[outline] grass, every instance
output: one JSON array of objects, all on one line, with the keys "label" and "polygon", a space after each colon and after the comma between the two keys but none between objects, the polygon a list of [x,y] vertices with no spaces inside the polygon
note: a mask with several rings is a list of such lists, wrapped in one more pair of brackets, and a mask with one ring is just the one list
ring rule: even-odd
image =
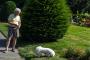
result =
[{"label": "grass", "polygon": [[[33,58],[34,54],[35,47],[40,45],[44,47],[52,48],[56,53],[56,56],[52,58],[48,59],[48,60],[52,59],[50,60],[60,60],[61,57],[61,60],[65,60],[66,59],[62,59],[64,49],[71,47],[76,48],[85,49],[90,47],[90,28],[86,27],[83,27],[72,25],[68,28],[68,30],[66,34],[63,38],[58,40],[58,42],[44,43],[37,44],[39,43],[35,44],[31,44],[26,42],[27,43],[22,43],[21,46],[23,46],[19,48],[19,49],[21,56],[25,57],[29,57],[31,58],[26,60],[32,60],[36,58]],[[39,58],[39,60],[41,59],[42,60],[47,60],[45,58],[43,59],[44,58]]]},{"label": "grass", "polygon": [[[70,47],[83,49],[90,48],[90,28],[86,27],[77,26],[73,25],[71,25],[68,29],[67,33],[66,34],[63,38],[58,40],[57,42],[45,43],[41,43],[37,44],[39,43],[34,43],[30,44],[29,42],[19,42],[19,47],[20,45],[19,50],[19,52],[21,56],[26,58],[26,60],[36,60],[34,59],[39,60],[47,60],[45,59],[50,60],[67,60],[64,58],[62,58],[64,52],[63,52],[65,49]],[[56,56],[51,58],[46,58],[44,57],[40,58],[36,58],[34,55],[35,46],[36,47],[40,45],[44,47],[52,48],[56,53]],[[0,30],[4,31],[3,32],[7,31],[6,25],[2,24],[0,24]]]},{"label": "grass", "polygon": [[7,28],[8,30],[7,25],[9,24],[5,23],[0,23],[0,31],[4,33],[5,35],[6,37],[7,35]]}]

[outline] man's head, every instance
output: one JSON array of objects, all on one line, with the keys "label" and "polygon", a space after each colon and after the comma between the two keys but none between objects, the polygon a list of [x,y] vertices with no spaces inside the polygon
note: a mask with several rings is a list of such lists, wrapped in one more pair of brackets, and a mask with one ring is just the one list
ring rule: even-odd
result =
[{"label": "man's head", "polygon": [[21,13],[21,9],[17,8],[16,8],[14,12],[16,14],[14,15],[19,15]]}]

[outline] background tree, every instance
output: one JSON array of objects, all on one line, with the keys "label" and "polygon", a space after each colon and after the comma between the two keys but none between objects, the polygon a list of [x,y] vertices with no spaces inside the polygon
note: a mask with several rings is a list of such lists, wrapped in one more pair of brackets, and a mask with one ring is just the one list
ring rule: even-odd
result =
[{"label": "background tree", "polygon": [[87,4],[89,0],[67,0],[70,7],[74,14],[75,13],[76,15],[77,11],[81,12],[85,12],[84,9],[86,6],[87,8]]},{"label": "background tree", "polygon": [[17,0],[15,1],[17,6],[18,7],[22,9],[26,1],[27,0]]},{"label": "background tree", "polygon": [[67,30],[68,24],[70,20],[70,10],[66,3],[66,0],[28,0],[23,9],[22,16],[22,22],[21,33],[22,37],[24,40],[35,41],[41,42],[44,41],[55,41],[60,38],[62,38]]},{"label": "background tree", "polygon": [[0,6],[1,8],[3,4],[7,1],[11,1],[15,2],[16,6],[20,8],[23,8],[24,4],[26,1],[27,0],[0,0]]},{"label": "background tree", "polygon": [[90,1],[88,0],[86,7],[84,7],[83,12],[89,12],[90,14]]},{"label": "background tree", "polygon": [[12,13],[13,13],[16,7],[16,4],[12,1],[8,1],[4,3],[1,9],[1,14],[0,12],[1,17],[0,15],[1,18],[0,19],[4,21],[7,21],[8,16]]}]

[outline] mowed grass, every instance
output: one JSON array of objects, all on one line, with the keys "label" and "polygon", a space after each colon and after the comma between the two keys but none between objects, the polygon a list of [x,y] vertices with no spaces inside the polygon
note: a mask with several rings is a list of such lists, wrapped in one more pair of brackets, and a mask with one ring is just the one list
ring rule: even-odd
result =
[{"label": "mowed grass", "polygon": [[0,31],[3,32],[7,37],[7,33],[8,27],[7,28],[8,24],[8,23],[0,23]]},{"label": "mowed grass", "polygon": [[[66,60],[66,59],[62,57],[65,49],[70,47],[83,49],[90,48],[90,28],[88,27],[84,27],[72,25],[69,26],[71,27],[69,27],[67,32],[65,36],[61,39],[57,39],[59,40],[57,42],[45,43],[32,43],[32,44],[29,42],[18,41],[17,45],[19,45],[19,52],[21,56],[26,58],[26,60]],[[52,49],[56,52],[56,56],[51,58],[47,58],[43,57],[39,58],[35,57],[35,55],[34,51],[37,46],[41,46],[40,45],[44,47],[51,48]],[[4,33],[7,32],[7,24],[3,23],[0,23],[0,31],[1,29]]]},{"label": "mowed grass", "polygon": [[[57,42],[45,43],[36,43],[30,44],[29,42],[27,43],[28,42],[22,43],[21,44],[22,48],[21,46],[19,49],[21,56],[26,57],[26,60],[35,60],[36,59],[34,55],[35,55],[34,51],[36,47],[41,45],[41,46],[49,48],[51,48],[56,52],[56,56],[48,59],[49,60],[65,60],[67,59],[62,59],[63,54],[65,49],[70,47],[82,49],[85,49],[90,47],[90,28],[86,27],[77,26],[73,25],[71,25],[68,29],[68,30],[66,34],[63,38],[58,40]],[[46,58],[38,58],[38,60],[46,60]]]}]

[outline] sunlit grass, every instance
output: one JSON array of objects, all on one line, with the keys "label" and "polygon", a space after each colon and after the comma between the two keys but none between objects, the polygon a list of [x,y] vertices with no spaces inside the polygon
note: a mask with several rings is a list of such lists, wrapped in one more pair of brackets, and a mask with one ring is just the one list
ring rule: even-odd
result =
[{"label": "sunlit grass", "polygon": [[7,36],[7,34],[8,26],[7,28],[8,24],[6,23],[0,23],[0,31],[4,33],[5,36]]},{"label": "sunlit grass", "polygon": [[[33,56],[32,55],[34,56],[34,53],[35,47],[40,45],[44,47],[52,48],[56,53],[56,56],[52,58],[48,59],[51,60],[49,59],[54,60],[60,60],[60,59],[63,54],[63,50],[66,48],[73,47],[74,48],[78,48],[85,49],[90,47],[90,28],[86,27],[83,27],[72,25],[68,28],[68,30],[65,36],[61,39],[60,39],[56,42],[47,43],[35,44],[28,44],[30,43],[26,44],[28,43],[23,43],[22,46],[24,46],[19,48],[20,52],[21,55],[25,57],[29,55]],[[40,58],[38,59],[40,60],[41,59],[45,60],[46,59]],[[32,60],[36,58],[31,58]],[[61,59],[62,60],[64,59]]]},{"label": "sunlit grass", "polygon": [[[35,52],[34,54],[35,47],[39,46],[40,45],[44,47],[47,47],[52,49],[56,52],[56,56],[51,58],[49,58],[47,59],[50,60],[67,60],[63,58],[62,59],[63,51],[63,50],[70,47],[77,48],[85,49],[90,47],[90,28],[88,27],[84,27],[72,25],[68,28],[68,30],[66,34],[63,38],[58,40],[57,42],[45,43],[36,44],[36,43],[31,44],[28,42],[29,43],[25,42],[21,41],[22,42],[18,42],[20,47],[19,48],[20,54],[21,56],[26,58],[28,60],[35,60],[36,59],[34,56]],[[4,32],[6,35],[7,31],[7,24],[5,23],[0,23],[0,30]],[[46,60],[47,58],[41,57],[43,58],[37,58],[39,60]]]}]

